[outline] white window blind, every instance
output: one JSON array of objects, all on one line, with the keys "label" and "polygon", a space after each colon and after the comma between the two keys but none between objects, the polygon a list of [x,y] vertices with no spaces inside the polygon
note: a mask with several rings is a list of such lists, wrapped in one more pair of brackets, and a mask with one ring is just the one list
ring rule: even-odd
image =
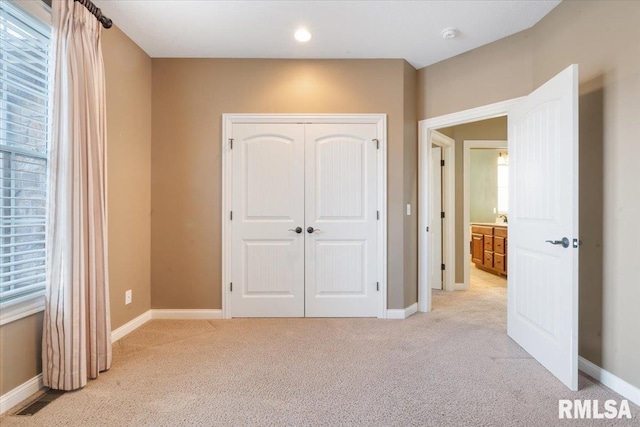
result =
[{"label": "white window blind", "polygon": [[0,308],[26,301],[44,294],[45,284],[45,259],[46,185],[49,87],[49,54],[51,27],[10,1],[2,0],[0,4]]}]

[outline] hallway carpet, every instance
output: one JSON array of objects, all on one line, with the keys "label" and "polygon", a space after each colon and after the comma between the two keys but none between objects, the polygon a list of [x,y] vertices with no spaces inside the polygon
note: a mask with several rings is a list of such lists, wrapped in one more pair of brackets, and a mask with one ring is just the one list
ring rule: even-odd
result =
[{"label": "hallway carpet", "polygon": [[317,426],[584,426],[639,425],[640,408],[631,404],[634,420],[558,420],[558,399],[614,399],[620,403],[621,397],[585,376],[580,376],[580,392],[572,393],[506,336],[506,287],[479,284],[468,291],[434,292],[433,313],[419,313],[405,320],[349,319],[245,319],[202,321],[151,321],[114,344],[113,368],[78,392],[66,393],[32,417],[7,416],[0,420],[2,426]]}]

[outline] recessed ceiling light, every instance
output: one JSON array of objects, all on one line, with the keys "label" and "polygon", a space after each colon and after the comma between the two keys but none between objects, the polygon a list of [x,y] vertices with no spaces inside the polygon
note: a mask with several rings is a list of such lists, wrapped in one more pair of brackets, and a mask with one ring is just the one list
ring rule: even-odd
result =
[{"label": "recessed ceiling light", "polygon": [[297,41],[302,42],[306,42],[310,40],[312,36],[311,36],[310,32],[303,28],[299,28],[295,33],[294,36]]},{"label": "recessed ceiling light", "polygon": [[441,34],[444,39],[452,39],[458,36],[458,30],[455,28],[447,28],[443,30]]}]

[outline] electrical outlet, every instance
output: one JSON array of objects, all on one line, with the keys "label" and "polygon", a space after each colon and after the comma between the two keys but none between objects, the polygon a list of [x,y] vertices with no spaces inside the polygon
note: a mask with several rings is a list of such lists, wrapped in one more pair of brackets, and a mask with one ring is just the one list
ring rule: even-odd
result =
[{"label": "electrical outlet", "polygon": [[409,216],[411,215],[411,204],[407,204],[406,207],[406,215]]},{"label": "electrical outlet", "polygon": [[127,290],[125,293],[125,305],[131,304],[132,300],[132,290]]}]

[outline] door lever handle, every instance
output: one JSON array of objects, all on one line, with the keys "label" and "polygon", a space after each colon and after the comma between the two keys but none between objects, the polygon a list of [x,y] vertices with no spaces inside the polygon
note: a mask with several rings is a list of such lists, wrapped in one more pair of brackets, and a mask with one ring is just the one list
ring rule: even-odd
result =
[{"label": "door lever handle", "polygon": [[563,237],[562,240],[547,240],[544,242],[550,243],[554,245],[562,245],[563,248],[568,248],[570,244],[570,242],[568,238],[567,237]]},{"label": "door lever handle", "polygon": [[297,227],[294,229],[290,229],[287,231],[292,231],[298,233],[298,234],[302,233],[302,229],[301,227]]},{"label": "door lever handle", "polygon": [[317,231],[322,231],[319,229],[315,229],[311,226],[307,228],[307,232],[310,234],[311,234]]}]

